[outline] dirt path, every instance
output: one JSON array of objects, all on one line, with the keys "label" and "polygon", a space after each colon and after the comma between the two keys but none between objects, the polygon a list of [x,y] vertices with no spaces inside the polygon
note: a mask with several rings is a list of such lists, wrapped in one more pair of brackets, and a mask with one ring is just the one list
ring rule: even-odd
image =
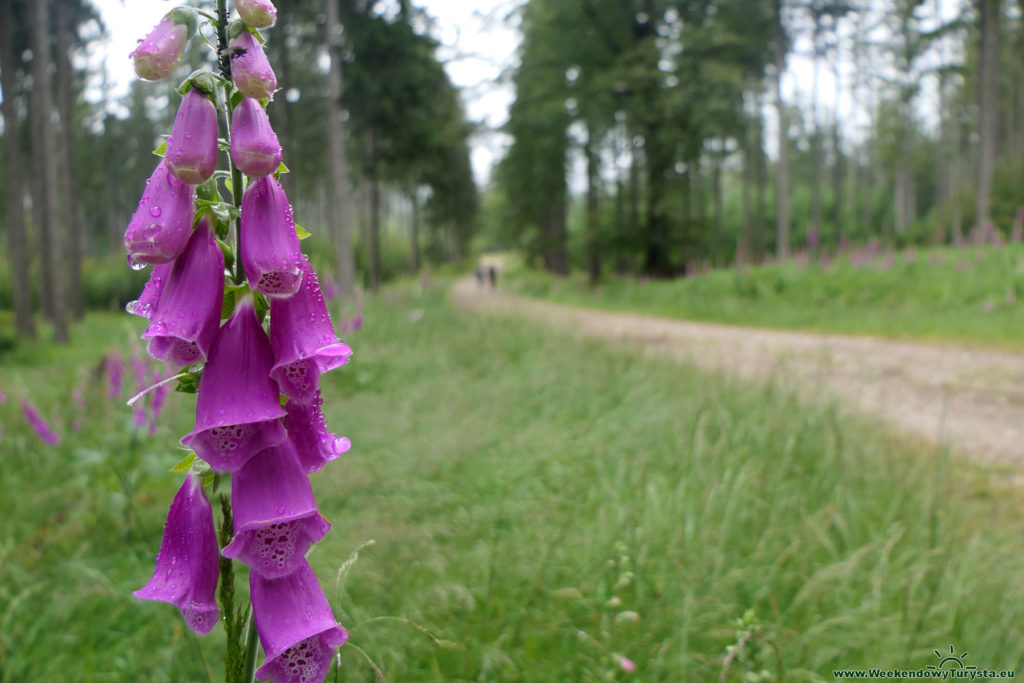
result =
[{"label": "dirt path", "polygon": [[625,343],[645,353],[665,355],[711,370],[758,381],[773,380],[815,399],[824,393],[926,441],[948,444],[978,459],[1024,467],[1024,355],[1002,352],[859,337],[761,329],[681,321],[636,314],[616,313],[554,304],[483,289],[471,278],[460,281],[451,293],[456,304],[472,310],[488,310],[526,315],[581,334]]}]

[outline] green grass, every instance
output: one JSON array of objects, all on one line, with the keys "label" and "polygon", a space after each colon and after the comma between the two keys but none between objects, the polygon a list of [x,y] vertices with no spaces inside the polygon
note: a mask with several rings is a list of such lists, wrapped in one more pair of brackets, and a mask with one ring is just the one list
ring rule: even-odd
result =
[{"label": "green grass", "polygon": [[1024,245],[1002,247],[941,248],[895,253],[888,268],[886,255],[879,255],[869,264],[856,267],[845,256],[822,268],[818,265],[800,266],[796,261],[738,271],[730,268],[691,278],[663,281],[610,277],[596,288],[591,288],[582,272],[565,279],[514,267],[504,283],[516,292],[570,304],[645,313],[662,316],[730,324],[884,336],[1024,349]]},{"label": "green grass", "polygon": [[[354,450],[313,477],[319,504],[335,527],[309,557],[352,639],[342,650],[342,681],[373,681],[361,648],[391,681],[717,681],[728,645],[737,642],[736,620],[752,609],[760,626],[747,645],[756,669],[784,667],[786,680],[831,680],[834,666],[924,667],[953,642],[977,667],[1018,668],[1024,655],[1020,495],[999,485],[999,475],[893,437],[873,425],[843,417],[825,402],[803,403],[772,387],[754,388],[507,319],[456,312],[437,288],[421,296],[409,286],[367,301],[366,328],[352,338],[354,362],[324,379],[330,427],[352,438]],[[172,607],[130,598],[151,572],[167,507],[180,479],[165,471],[180,457],[173,444],[190,426],[191,397],[175,394],[157,436],[132,435],[130,415],[93,386],[83,430],[72,439],[68,395],[80,372],[94,369],[104,350],[132,337],[128,316],[97,315],[75,330],[75,347],[20,349],[0,363],[0,387],[12,398],[0,408],[5,433],[0,461],[0,681],[218,681],[224,642],[219,630],[204,640],[190,634]],[[65,437],[57,448],[45,448],[21,421],[16,396],[35,399]],[[372,539],[339,584],[337,570],[355,550]],[[613,652],[626,655],[638,664],[634,677],[616,667]],[[729,669],[729,680],[740,680],[742,657]]]}]

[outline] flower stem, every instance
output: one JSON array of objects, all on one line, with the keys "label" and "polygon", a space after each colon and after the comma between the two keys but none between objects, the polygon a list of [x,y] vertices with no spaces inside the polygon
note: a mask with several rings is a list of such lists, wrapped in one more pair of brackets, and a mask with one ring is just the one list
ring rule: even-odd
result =
[{"label": "flower stem", "polygon": [[[218,63],[221,75],[226,82],[224,89],[224,99],[226,128],[225,139],[230,140],[230,134],[232,113],[231,100],[231,60],[228,50],[227,27],[228,23],[227,4],[226,0],[217,0],[217,9],[218,23],[217,27],[218,49]],[[235,167],[228,153],[228,163],[231,175],[232,203],[236,208],[240,208],[243,196],[243,179],[240,170]],[[241,284],[244,278],[240,257],[241,232],[240,227],[240,218],[235,218],[234,227],[235,256],[233,278],[235,284]]]}]

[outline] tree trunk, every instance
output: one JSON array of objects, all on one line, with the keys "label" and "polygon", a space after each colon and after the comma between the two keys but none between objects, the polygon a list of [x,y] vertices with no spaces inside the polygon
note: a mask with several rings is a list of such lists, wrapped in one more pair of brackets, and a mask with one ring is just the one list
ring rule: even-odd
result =
[{"label": "tree trunk", "polygon": [[[330,190],[326,195],[329,206],[328,216],[330,224],[329,230],[334,242],[338,283],[342,302],[355,302],[355,267],[352,246],[352,198],[348,166],[346,142],[346,130],[341,118],[340,105],[343,75],[338,46],[340,30],[336,0],[325,0],[327,18],[325,28],[330,57],[330,67],[328,77],[327,118],[327,147]],[[374,292],[378,283],[374,280]]]},{"label": "tree trunk", "polygon": [[[722,151],[719,147],[713,151],[712,166],[712,202],[713,206],[712,231],[712,252],[711,261],[713,265],[717,265],[721,257],[721,247],[723,212],[722,169]],[[722,147],[720,139],[717,144]]]},{"label": "tree trunk", "polygon": [[4,167],[5,212],[9,243],[9,261],[12,295],[16,330],[20,336],[31,339],[35,338],[36,332],[33,315],[29,266],[30,262],[28,249],[23,202],[22,178],[24,173],[19,142],[17,104],[15,98],[16,65],[13,44],[13,0],[0,0],[0,87],[2,91],[2,110],[4,122],[3,141],[5,154]]},{"label": "tree trunk", "polygon": [[753,146],[756,195],[755,196],[755,208],[752,226],[752,252],[755,263],[761,263],[764,259],[765,241],[764,237],[766,194],[766,156],[763,149],[763,121],[761,115],[762,108],[760,95],[755,94],[755,107],[756,115]]},{"label": "tree trunk", "polygon": [[782,16],[782,0],[775,0],[775,40],[774,53],[775,71],[774,78],[775,100],[778,125],[777,143],[778,147],[778,156],[776,166],[776,215],[777,219],[776,254],[778,259],[785,259],[789,253],[789,211],[787,149],[787,125],[785,113],[785,104],[782,98],[782,76],[786,67],[786,39]]},{"label": "tree trunk", "polygon": [[48,292],[54,327],[54,341],[62,344],[68,342],[68,334],[65,293],[63,286],[65,264],[61,258],[59,246],[62,242],[59,227],[57,205],[57,175],[54,138],[55,132],[52,125],[52,96],[50,82],[49,0],[37,0],[29,5],[32,12],[31,30],[32,46],[33,105],[32,117],[34,125],[32,132],[33,153],[38,159],[40,174],[38,202],[40,245],[42,253],[42,269],[41,278],[44,284],[44,292]]},{"label": "tree trunk", "polygon": [[815,12],[813,35],[812,97],[811,108],[811,144],[812,166],[811,193],[811,223],[807,236],[807,246],[816,250],[822,236],[821,224],[822,212],[822,138],[818,110],[820,64],[822,51],[820,45],[822,28],[820,14]]},{"label": "tree trunk", "polygon": [[419,272],[421,265],[420,261],[419,230],[420,213],[417,193],[415,189],[410,193],[411,206],[410,235],[410,259],[412,271],[415,273]]},{"label": "tree trunk", "polygon": [[[756,119],[750,117],[744,131],[743,146],[743,159],[741,192],[742,210],[742,230],[736,253],[736,266],[742,266],[750,261],[752,250],[752,192],[752,188],[754,176],[754,163],[753,154]],[[749,112],[749,106],[744,108]]]},{"label": "tree trunk", "polygon": [[601,280],[601,258],[599,240],[599,163],[593,140],[593,129],[589,127],[587,133],[588,137],[585,150],[587,183],[586,200],[587,258],[587,267],[589,279],[592,286]]},{"label": "tree trunk", "polygon": [[833,75],[835,83],[834,98],[834,110],[832,143],[833,157],[833,239],[836,246],[841,242],[843,234],[843,184],[842,180],[843,164],[840,135],[840,121],[839,112],[841,93],[841,85],[839,67],[840,58],[839,43],[839,34],[837,30],[836,35],[837,42],[835,60],[833,67]]},{"label": "tree trunk", "polygon": [[[287,33],[294,25],[294,12],[290,6],[283,6],[276,26],[273,49],[269,52],[275,57],[274,70],[280,83],[291,83],[291,60]],[[291,103],[288,103],[286,92],[280,94],[268,111],[275,131],[284,151],[294,151],[291,129]],[[297,197],[297,188],[292,188],[287,173],[280,177],[281,184]],[[330,55],[334,54],[334,48],[328,35],[327,40]],[[338,96],[340,98],[340,86]]]},{"label": "tree trunk", "polygon": [[[370,174],[369,181],[370,204],[368,258],[368,263],[370,286],[371,291],[375,294],[379,292],[381,280],[380,245],[380,226],[381,208],[380,185],[376,169],[372,169]],[[371,135],[371,141],[370,145],[371,153],[374,148]]]},{"label": "tree trunk", "polygon": [[998,66],[999,52],[998,37],[1000,6],[1000,0],[978,0],[980,13],[979,106],[979,151],[978,168],[976,229],[984,231],[991,220],[990,201],[996,154],[996,140],[998,120]]},{"label": "tree trunk", "polygon": [[84,316],[81,280],[81,269],[84,256],[84,224],[75,180],[76,174],[76,161],[73,118],[72,67],[69,54],[69,46],[74,30],[67,2],[57,2],[57,98],[60,122],[60,138],[64,153],[61,169],[62,211],[60,219],[67,228],[66,266],[68,299],[73,320],[81,320]]}]

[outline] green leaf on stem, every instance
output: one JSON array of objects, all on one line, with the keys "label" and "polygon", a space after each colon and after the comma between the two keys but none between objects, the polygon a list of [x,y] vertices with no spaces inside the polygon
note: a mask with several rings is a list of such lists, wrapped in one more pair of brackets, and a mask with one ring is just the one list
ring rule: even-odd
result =
[{"label": "green leaf on stem", "polygon": [[304,240],[312,235],[307,231],[299,224],[295,224],[296,232],[299,240]]},{"label": "green leaf on stem", "polygon": [[186,473],[191,467],[196,458],[196,454],[193,452],[189,452],[185,457],[178,461],[169,471],[172,473]]},{"label": "green leaf on stem", "polygon": [[274,175],[276,180],[279,180],[281,175],[285,174],[290,172],[290,170],[282,161],[276,170],[275,169]]},{"label": "green leaf on stem", "polygon": [[160,157],[164,157],[166,155],[167,143],[167,136],[160,136],[163,138],[161,144],[157,148],[153,150],[153,154]]}]

